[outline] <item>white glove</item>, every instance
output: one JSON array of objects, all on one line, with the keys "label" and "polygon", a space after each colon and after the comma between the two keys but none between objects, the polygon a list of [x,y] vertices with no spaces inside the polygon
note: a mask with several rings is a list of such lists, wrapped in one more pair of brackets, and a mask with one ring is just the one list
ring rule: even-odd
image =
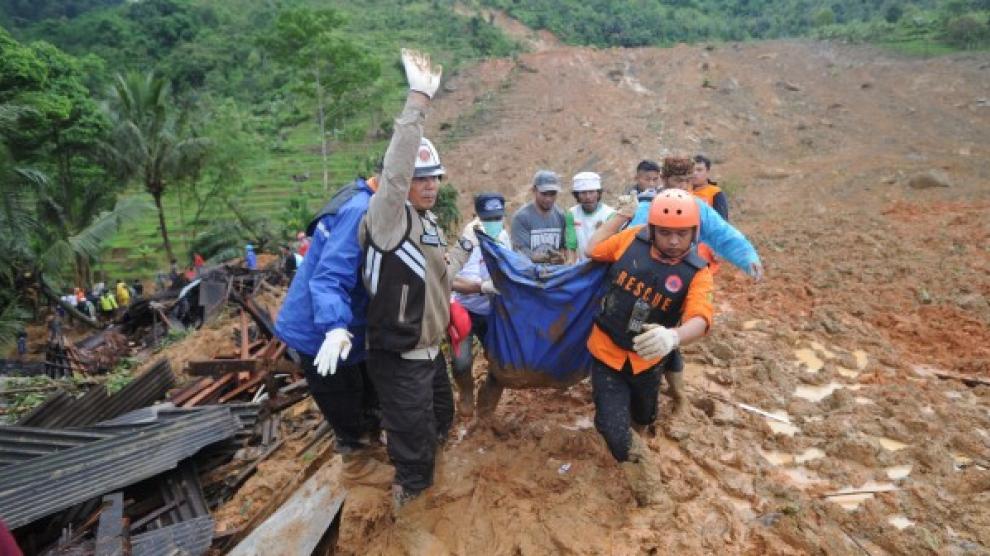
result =
[{"label": "white glove", "polygon": [[762,264],[759,262],[752,262],[749,267],[749,274],[755,282],[759,282],[763,281],[764,277],[764,272]]},{"label": "white glove", "polygon": [[442,70],[442,65],[432,65],[429,55],[415,50],[407,49],[401,49],[401,56],[408,82],[411,90],[423,93],[432,99],[439,87]]},{"label": "white glove", "polygon": [[501,295],[494,285],[492,280],[486,280],[481,283],[480,289],[482,294],[491,295]]},{"label": "white glove", "polygon": [[621,195],[618,200],[620,205],[616,212],[619,215],[631,220],[635,215],[639,208],[639,203],[637,199],[634,195]]},{"label": "white glove", "polygon": [[643,326],[648,330],[636,336],[633,341],[635,352],[644,359],[650,360],[664,357],[679,345],[679,337],[676,330],[653,324],[648,323]]},{"label": "white glove", "polygon": [[346,359],[352,346],[351,340],[352,336],[345,328],[336,328],[327,332],[326,336],[314,361],[319,375],[324,376],[335,374],[339,359]]},{"label": "white glove", "polygon": [[473,248],[477,248],[479,244],[479,241],[475,230],[481,226],[481,222],[479,218],[476,217],[466,224],[461,233],[460,238],[468,241],[472,244]]}]

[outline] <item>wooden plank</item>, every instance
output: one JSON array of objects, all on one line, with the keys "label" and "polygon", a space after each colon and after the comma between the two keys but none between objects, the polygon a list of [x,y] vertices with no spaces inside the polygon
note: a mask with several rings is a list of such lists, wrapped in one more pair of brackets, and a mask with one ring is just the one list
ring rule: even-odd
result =
[{"label": "wooden plank", "polygon": [[188,361],[187,373],[194,376],[207,376],[216,377],[231,373],[245,371],[252,372],[258,370],[258,360],[253,358],[245,359],[216,359],[192,361]]},{"label": "wooden plank", "polygon": [[315,473],[292,495],[290,499],[230,552],[230,556],[253,556],[259,554],[285,554],[308,555],[312,554],[337,517],[346,496],[346,490],[333,490],[332,485],[336,482],[331,466],[324,466]]},{"label": "wooden plank", "polygon": [[240,355],[241,359],[246,359],[250,358],[248,321],[246,312],[242,309],[240,316],[241,333],[240,336]]},{"label": "wooden plank", "polygon": [[224,404],[245,392],[261,384],[265,379],[266,373],[258,373],[247,381],[241,384],[219,398],[219,403]]},{"label": "wooden plank", "polygon": [[215,381],[185,403],[182,407],[193,407],[208,400],[218,393],[221,388],[232,382],[235,376],[233,374],[229,374]]},{"label": "wooden plank", "polygon": [[104,496],[104,509],[100,514],[94,556],[123,556],[125,552],[124,524],[123,517],[123,499],[121,491]]},{"label": "wooden plank", "polygon": [[178,390],[172,395],[170,395],[170,399],[175,406],[179,407],[186,401],[207,386],[213,382],[213,378],[201,378],[196,381]]},{"label": "wooden plank", "polygon": [[333,443],[327,443],[306,467],[298,472],[286,485],[277,491],[265,506],[260,509],[241,527],[237,533],[232,535],[219,548],[221,553],[228,552],[251,532],[255,531],[260,523],[280,507],[300,484],[319,470],[328,467],[329,462],[335,454]]}]

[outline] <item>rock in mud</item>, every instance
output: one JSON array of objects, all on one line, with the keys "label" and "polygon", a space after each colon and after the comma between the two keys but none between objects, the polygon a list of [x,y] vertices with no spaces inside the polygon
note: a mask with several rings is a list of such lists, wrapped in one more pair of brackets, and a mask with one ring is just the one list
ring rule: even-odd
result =
[{"label": "rock in mud", "polygon": [[907,184],[910,188],[916,189],[947,188],[953,185],[946,173],[940,170],[930,170],[930,171],[918,174],[910,178]]}]

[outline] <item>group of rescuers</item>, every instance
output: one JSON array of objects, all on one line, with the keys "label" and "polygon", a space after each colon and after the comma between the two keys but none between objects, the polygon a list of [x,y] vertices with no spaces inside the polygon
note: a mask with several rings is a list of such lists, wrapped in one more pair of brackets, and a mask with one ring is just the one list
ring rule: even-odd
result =
[{"label": "group of rescuers", "polygon": [[[344,186],[315,217],[306,231],[313,241],[288,291],[276,323],[276,332],[299,357],[314,400],[330,424],[347,469],[365,465],[380,429],[384,429],[387,454],[395,470],[391,491],[396,511],[432,485],[436,452],[444,444],[454,418],[454,399],[441,344],[447,337],[453,298],[467,310],[472,330],[454,346],[453,375],[465,414],[473,407],[472,335],[484,340],[492,295],[498,295],[481,256],[476,229],[538,263],[567,263],[588,259],[610,265],[607,287],[587,345],[594,361],[591,374],[596,426],[625,475],[639,505],[669,504],[644,441],[636,431],[656,420],[661,374],[668,378],[675,415],[683,411],[683,362],[676,348],[705,336],[713,321],[713,254],[697,254],[700,242],[736,252],[730,260],[757,281],[764,274],[758,256],[744,236],[728,224],[726,196],[708,179],[709,159],[668,157],[661,165],[645,160],[637,167],[635,187],[622,196],[617,210],[603,204],[600,176],[586,171],[573,176],[573,189],[578,205],[565,212],[555,204],[561,181],[552,171],[537,171],[533,181],[533,200],[513,215],[510,234],[503,229],[505,199],[497,192],[475,196],[476,217],[455,242],[446,239],[431,210],[438,197],[438,182],[446,172],[432,143],[423,137],[423,119],[440,82],[441,70],[425,53],[403,49],[402,61],[410,88],[378,175]],[[483,389],[494,382],[491,372],[479,391],[479,407]]]}]

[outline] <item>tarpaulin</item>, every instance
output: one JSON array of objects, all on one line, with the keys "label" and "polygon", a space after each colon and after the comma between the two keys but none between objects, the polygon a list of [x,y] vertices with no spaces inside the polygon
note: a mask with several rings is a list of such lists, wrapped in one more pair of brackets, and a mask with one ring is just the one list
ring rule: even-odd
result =
[{"label": "tarpaulin", "polygon": [[485,345],[489,361],[489,370],[503,386],[518,388],[555,386],[563,387],[577,382],[589,374],[592,360],[586,344],[603,290],[607,265],[588,261],[576,265],[560,266],[533,263],[527,258],[502,247],[486,235],[479,233],[478,237],[486,264],[494,284],[501,294],[494,296]]}]

